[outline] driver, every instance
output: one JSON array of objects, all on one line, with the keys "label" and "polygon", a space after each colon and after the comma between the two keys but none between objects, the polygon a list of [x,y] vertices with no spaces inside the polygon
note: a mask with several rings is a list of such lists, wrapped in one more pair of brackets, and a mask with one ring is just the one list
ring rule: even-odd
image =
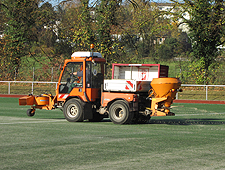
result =
[{"label": "driver", "polygon": [[[78,77],[81,77],[81,84],[82,82],[83,78],[82,80],[83,76],[83,70],[75,72],[72,73],[72,74]],[[90,80],[90,69],[89,71],[88,67],[86,67],[86,82],[89,82]]]}]

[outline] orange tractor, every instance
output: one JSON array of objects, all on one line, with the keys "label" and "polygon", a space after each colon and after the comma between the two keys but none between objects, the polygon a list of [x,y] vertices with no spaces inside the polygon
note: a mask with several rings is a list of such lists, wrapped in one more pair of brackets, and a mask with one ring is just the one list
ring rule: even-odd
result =
[{"label": "orange tractor", "polygon": [[153,116],[163,116],[174,115],[174,113],[170,112],[170,107],[174,99],[177,92],[180,91],[181,81],[177,78],[168,78],[168,66],[164,66],[159,64],[113,64],[111,80],[104,80],[104,73],[106,61],[99,52],[76,52],[72,54],[71,59],[66,59],[59,78],[55,96],[48,94],[43,94],[39,96],[30,95],[19,98],[19,105],[30,105],[32,108],[27,110],[27,115],[32,117],[35,113],[35,109],[43,109],[50,110],[60,108],[63,112],[66,119],[70,122],[81,122],[85,120],[94,121],[100,121],[104,118],[109,117],[112,122],[116,124],[143,123],[147,122]]}]

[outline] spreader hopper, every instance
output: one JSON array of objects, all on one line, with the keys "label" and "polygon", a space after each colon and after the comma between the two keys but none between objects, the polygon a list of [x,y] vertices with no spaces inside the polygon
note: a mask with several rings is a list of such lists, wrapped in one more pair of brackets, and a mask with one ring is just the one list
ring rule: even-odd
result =
[{"label": "spreader hopper", "polygon": [[152,116],[168,116],[175,115],[174,113],[170,112],[170,107],[174,100],[177,92],[181,91],[183,90],[179,89],[181,85],[181,82],[179,78],[154,78],[151,83],[151,85],[152,89],[150,90],[149,99],[150,97],[152,101],[151,106]]}]

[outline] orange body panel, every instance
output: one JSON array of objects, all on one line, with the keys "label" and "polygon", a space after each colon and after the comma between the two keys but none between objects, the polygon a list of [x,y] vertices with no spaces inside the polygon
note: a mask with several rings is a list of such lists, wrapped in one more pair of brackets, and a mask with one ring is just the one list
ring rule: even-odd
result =
[{"label": "orange body panel", "polygon": [[19,105],[33,105],[34,103],[34,101],[35,97],[33,96],[26,96],[19,98]]},{"label": "orange body panel", "polygon": [[49,97],[45,96],[43,97],[35,97],[35,105],[49,105]]},{"label": "orange body panel", "polygon": [[107,106],[107,104],[111,101],[115,100],[116,99],[124,99],[129,102],[133,101],[134,99],[135,94],[133,93],[125,93],[109,92],[102,92],[101,100],[101,104],[103,107]]},{"label": "orange body panel", "polygon": [[88,97],[90,101],[96,101],[96,99],[100,99],[100,89],[94,88],[87,88],[86,91]]},{"label": "orange body panel", "polygon": [[[71,92],[69,93],[71,94],[61,94],[57,95],[57,101],[65,101],[67,97],[71,96],[78,97],[84,101],[87,102],[87,100],[84,93],[83,88],[75,88],[77,87],[73,88]],[[99,93],[100,89],[94,88],[86,88],[86,94],[88,98],[88,100],[94,102],[92,101],[96,101],[96,99],[100,99],[100,91]]]},{"label": "orange body panel", "polygon": [[82,87],[80,88],[75,88],[77,87],[73,88],[69,95],[70,96],[79,96],[82,100],[86,101],[84,95],[84,91]]}]

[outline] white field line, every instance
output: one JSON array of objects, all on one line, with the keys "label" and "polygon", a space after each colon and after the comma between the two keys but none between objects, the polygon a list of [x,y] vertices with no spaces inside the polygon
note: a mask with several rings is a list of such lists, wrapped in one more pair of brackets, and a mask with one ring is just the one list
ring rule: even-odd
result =
[{"label": "white field line", "polygon": [[225,114],[225,113],[202,113],[198,114],[175,114],[175,116],[189,116],[202,115],[218,115]]},{"label": "white field line", "polygon": [[4,123],[0,123],[0,125],[11,124],[27,124],[40,123],[46,123],[59,122],[65,121],[65,119],[61,119],[63,120],[51,120],[39,121],[35,121],[21,122],[14,122]]}]

